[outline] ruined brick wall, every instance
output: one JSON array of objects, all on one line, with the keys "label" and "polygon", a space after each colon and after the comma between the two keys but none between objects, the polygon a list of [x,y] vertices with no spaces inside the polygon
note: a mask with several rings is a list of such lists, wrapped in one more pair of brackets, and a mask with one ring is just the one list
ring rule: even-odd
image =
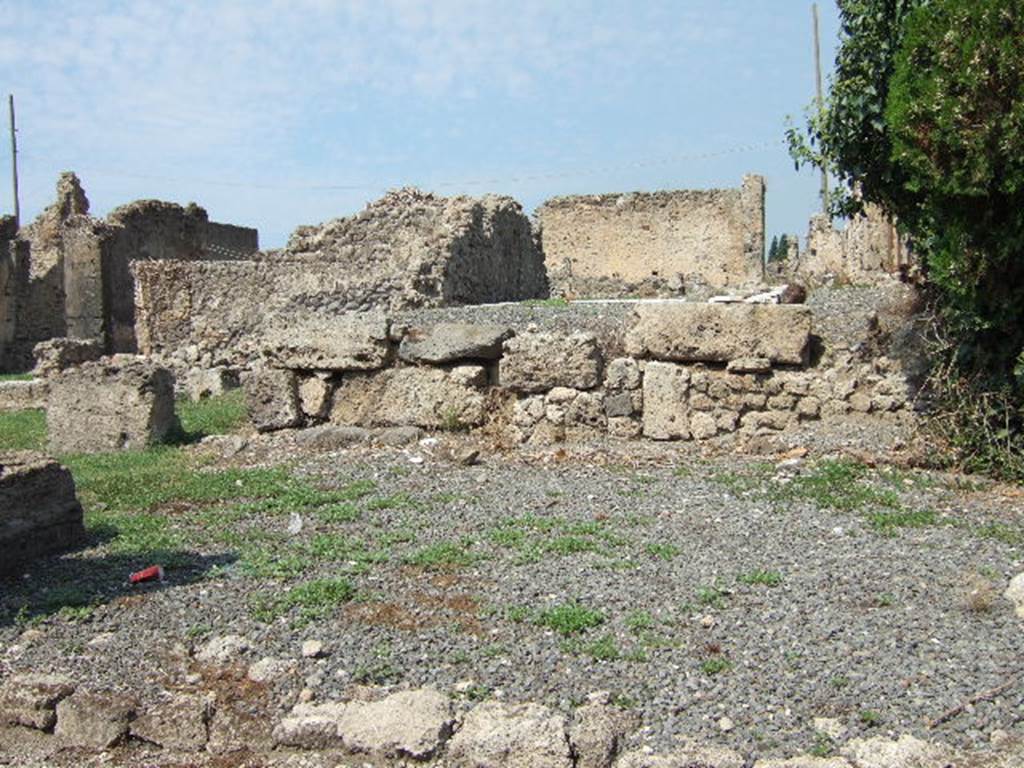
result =
[{"label": "ruined brick wall", "polygon": [[516,201],[506,196],[488,195],[478,198],[462,196],[447,198],[409,188],[390,192],[354,216],[332,220],[318,227],[299,227],[278,257],[285,261],[298,260],[347,264],[351,270],[354,293],[360,289],[354,283],[364,282],[367,299],[359,309],[511,301],[548,296],[543,259],[534,242],[531,224]]},{"label": "ruined brick wall", "polygon": [[547,201],[537,211],[542,245],[553,293],[578,296],[621,296],[637,292],[659,294],[682,292],[689,284],[700,283],[715,287],[741,285],[761,279],[764,244],[764,179],[759,176],[746,176],[739,189],[665,191],[661,192],[560,197]]}]

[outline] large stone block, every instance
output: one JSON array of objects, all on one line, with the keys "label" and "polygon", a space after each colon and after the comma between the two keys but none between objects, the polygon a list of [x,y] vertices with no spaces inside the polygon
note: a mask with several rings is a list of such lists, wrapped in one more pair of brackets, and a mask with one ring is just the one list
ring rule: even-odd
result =
[{"label": "large stone block", "polygon": [[298,381],[294,371],[271,368],[259,368],[249,373],[245,380],[244,387],[249,418],[259,432],[266,432],[300,426],[303,420],[298,390]]},{"label": "large stone block", "polygon": [[345,375],[335,392],[330,422],[343,425],[376,426],[412,425],[426,428],[461,429],[482,424],[486,414],[485,405],[486,371],[482,366],[464,365],[449,369],[431,368],[398,368],[374,373]]},{"label": "large stone block", "polygon": [[50,450],[54,453],[94,452],[144,448],[164,441],[177,431],[178,424],[174,409],[174,379],[171,372],[142,358],[126,355],[119,355],[69,369],[51,379],[47,418]]},{"label": "large stone block", "polygon": [[391,348],[388,336],[389,322],[382,314],[372,313],[364,315],[308,318],[272,329],[265,336],[264,355],[271,366],[296,370],[347,371],[373,370],[384,367],[389,360]]},{"label": "large stone block", "polygon": [[33,352],[35,363],[35,372],[37,376],[44,377],[58,373],[74,366],[100,359],[104,353],[104,345],[101,339],[81,339],[61,337],[45,341],[35,345]]},{"label": "large stone block", "polygon": [[601,367],[601,356],[596,337],[591,333],[577,332],[567,335],[544,332],[531,332],[516,336],[504,343],[504,354],[499,365],[499,378],[502,386],[519,392],[530,393],[545,392],[557,386],[583,390],[592,389],[600,383]]},{"label": "large stone block", "polygon": [[769,305],[670,303],[642,304],[636,308],[625,338],[626,352],[633,356],[673,362],[727,362],[739,359],[762,358],[776,364],[803,365],[807,363],[811,328],[811,309],[797,305]]},{"label": "large stone block", "polygon": [[74,692],[75,686],[69,678],[57,675],[22,674],[9,677],[0,687],[0,722],[24,726],[41,730],[50,730],[57,721],[56,705]]},{"label": "large stone block", "polygon": [[493,324],[453,323],[440,323],[426,328],[413,328],[404,336],[399,349],[399,355],[402,360],[415,363],[441,364],[462,361],[494,361],[502,356],[502,343],[514,333],[507,326]]},{"label": "large stone block", "polygon": [[67,746],[95,749],[106,749],[119,743],[127,737],[130,723],[135,713],[134,703],[112,693],[86,691],[81,689],[59,703],[56,708],[57,718],[55,733]]},{"label": "large stone block", "polygon": [[34,558],[64,549],[84,540],[83,511],[76,497],[74,481],[69,471],[57,463],[38,454],[18,453],[14,454],[0,454],[0,576],[15,573]]},{"label": "large stone block", "polygon": [[480,704],[466,715],[463,725],[450,742],[448,753],[449,763],[460,768],[568,768],[573,764],[567,733],[567,723],[561,715],[539,704],[512,705],[496,701]]},{"label": "large stone block", "polygon": [[644,367],[643,390],[644,409],[643,414],[643,434],[647,437],[658,440],[687,439],[691,438],[690,417],[690,408],[688,397],[690,374],[685,367],[670,363],[650,362]]}]

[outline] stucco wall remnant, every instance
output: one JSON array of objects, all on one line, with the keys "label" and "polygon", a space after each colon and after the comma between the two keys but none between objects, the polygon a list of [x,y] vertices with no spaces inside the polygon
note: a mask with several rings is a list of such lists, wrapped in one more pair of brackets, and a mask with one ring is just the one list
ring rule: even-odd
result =
[{"label": "stucco wall remnant", "polygon": [[764,242],[764,179],[758,175],[747,175],[739,189],[689,190],[559,197],[545,202],[537,211],[541,240],[553,293],[574,296],[618,296],[635,294],[668,295],[683,293],[688,285],[698,283],[717,288],[752,283],[761,279]]}]

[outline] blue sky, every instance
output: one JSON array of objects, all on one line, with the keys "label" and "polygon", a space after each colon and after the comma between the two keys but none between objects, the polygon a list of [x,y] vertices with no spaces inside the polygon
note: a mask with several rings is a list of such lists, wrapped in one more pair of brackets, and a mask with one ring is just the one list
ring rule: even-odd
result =
[{"label": "blue sky", "polygon": [[[808,215],[818,206],[816,174],[794,171],[782,141],[786,115],[800,119],[814,92],[809,0],[637,0],[630,2],[555,0],[223,0],[66,3],[46,0],[0,0],[0,91],[16,94],[23,219],[33,217],[51,200],[57,173],[68,168],[80,174],[96,215],[140,197],[199,202],[214,220],[259,227],[263,247],[280,246],[295,227],[355,212],[390,187],[413,185],[445,194],[498,192],[515,196],[529,211],[553,195],[738,185],[743,172],[760,172],[768,179],[768,233],[806,232]],[[823,61],[831,64],[838,22],[833,1],[822,0]],[[12,210],[7,152],[0,163],[0,210]]]}]

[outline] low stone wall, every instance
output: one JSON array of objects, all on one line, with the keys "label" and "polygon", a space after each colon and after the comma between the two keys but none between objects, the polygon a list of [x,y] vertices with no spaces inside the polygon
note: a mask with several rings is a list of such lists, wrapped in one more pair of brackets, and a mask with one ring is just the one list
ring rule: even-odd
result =
[{"label": "low stone wall", "polygon": [[60,551],[84,540],[83,510],[76,497],[74,481],[69,471],[53,461],[37,454],[27,453],[0,454],[0,577],[15,575],[36,557]]},{"label": "low stone wall", "polygon": [[764,178],[747,175],[739,189],[670,191],[561,197],[547,201],[537,211],[542,246],[553,293],[578,297],[641,295],[678,295],[696,283],[718,288],[755,282],[761,278],[764,242]]},{"label": "low stone wall", "polygon": [[881,356],[869,362],[848,350],[816,351],[812,309],[803,306],[710,304],[659,302],[638,304],[627,321],[623,347],[617,352],[585,329],[569,333],[456,323],[391,328],[382,317],[372,327],[341,317],[311,333],[292,336],[293,342],[264,348],[265,367],[249,376],[250,410],[257,428],[268,430],[322,423],[364,427],[408,425],[434,429],[460,430],[484,427],[516,443],[548,443],[590,435],[667,440],[749,439],[796,431],[807,423],[859,414],[902,423],[912,419],[912,387],[899,362]]},{"label": "low stone wall", "polygon": [[6,381],[0,382],[0,412],[34,409],[46,409],[48,400],[49,388],[47,382],[40,380],[31,380],[27,381]]}]

